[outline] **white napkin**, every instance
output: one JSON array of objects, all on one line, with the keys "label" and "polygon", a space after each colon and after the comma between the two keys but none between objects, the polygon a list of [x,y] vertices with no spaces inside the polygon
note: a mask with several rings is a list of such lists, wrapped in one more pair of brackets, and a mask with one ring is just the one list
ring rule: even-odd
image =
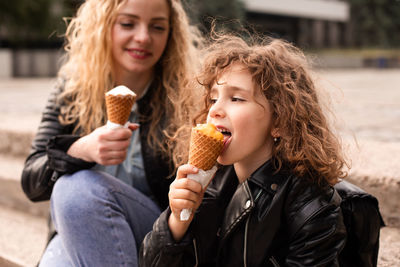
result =
[{"label": "white napkin", "polygon": [[125,123],[125,125],[118,124],[110,121],[108,120],[106,124],[106,128],[111,129],[124,128],[128,128],[129,122],[129,121]]},{"label": "white napkin", "polygon": [[[209,170],[205,171],[201,169],[198,170],[200,171],[196,174],[189,174],[188,173],[187,178],[194,180],[198,182],[202,185],[203,188],[208,185],[208,184],[213,177],[216,171],[217,171],[217,167],[215,166]],[[183,209],[180,214],[180,220],[183,221],[187,221],[189,218],[192,212],[192,210],[190,209]]]}]

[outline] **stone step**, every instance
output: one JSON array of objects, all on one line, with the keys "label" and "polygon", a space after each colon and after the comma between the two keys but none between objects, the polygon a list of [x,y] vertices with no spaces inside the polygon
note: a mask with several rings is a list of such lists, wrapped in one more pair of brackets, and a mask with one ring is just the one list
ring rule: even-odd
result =
[{"label": "stone step", "polygon": [[[0,266],[5,267],[22,267],[36,266],[42,254],[47,242],[47,223],[46,219],[10,209],[0,207]],[[378,262],[378,267],[400,266],[400,228],[390,227],[385,227],[381,229],[380,242],[380,248]]]},{"label": "stone step", "polygon": [[347,180],[356,185],[377,198],[379,203],[379,208],[385,223],[388,226],[396,227],[400,228],[400,184],[398,181],[391,179],[374,179],[369,177],[363,176],[350,176]]},{"label": "stone step", "polygon": [[49,205],[48,201],[35,203],[31,202],[22,191],[20,180],[24,162],[24,158],[17,158],[5,156],[4,154],[0,154],[0,181],[1,185],[0,190],[0,206],[6,207],[18,211],[37,216],[44,218],[47,218],[48,215]]},{"label": "stone step", "polygon": [[10,156],[18,157],[20,156],[25,157],[30,150],[32,137],[37,130],[41,118],[41,114],[45,106],[49,93],[55,82],[55,78],[43,78],[41,79],[0,79],[0,141],[0,152]]},{"label": "stone step", "polygon": [[[11,157],[0,153],[0,182],[2,186],[0,188],[0,266],[8,267],[25,266],[35,266],[44,248],[47,238],[47,234],[48,202],[33,203],[28,200],[22,191],[20,183],[20,178],[24,162],[24,158],[20,157]],[[379,178],[367,175],[359,171],[352,171],[348,180],[374,195],[378,198],[380,205],[381,212],[388,227],[382,228],[381,235],[381,247],[379,257],[378,266],[395,266],[400,264],[400,258],[395,255],[400,255],[400,234],[399,199],[400,185],[396,179],[385,176]]]},{"label": "stone step", "polygon": [[30,152],[31,146],[32,141],[34,136],[34,131],[24,131],[12,129],[8,129],[0,128],[0,140],[2,140],[0,143],[0,154],[4,154],[9,156],[26,158]]},{"label": "stone step", "polygon": [[48,227],[46,218],[33,215],[13,209],[0,206],[0,266],[5,267],[15,267],[24,266],[22,267],[36,266],[43,252],[47,242]]},{"label": "stone step", "polygon": [[352,147],[349,156],[352,160],[352,167],[348,179],[349,181],[363,189],[367,192],[375,196],[378,200],[381,213],[385,222],[389,226],[400,227],[400,169],[399,165],[400,153],[400,142],[388,142],[367,140],[358,140],[358,147]]},{"label": "stone step", "polygon": [[400,228],[392,227],[385,227],[381,229],[380,236],[380,247],[378,257],[378,267],[387,267],[400,266]]}]

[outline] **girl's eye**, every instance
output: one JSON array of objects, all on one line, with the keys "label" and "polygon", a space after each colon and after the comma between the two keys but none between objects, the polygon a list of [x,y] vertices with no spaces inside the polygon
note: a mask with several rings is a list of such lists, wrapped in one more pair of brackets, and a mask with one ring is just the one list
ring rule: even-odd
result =
[{"label": "girl's eye", "polygon": [[209,103],[213,104],[216,103],[217,99],[215,98],[210,98],[209,101]]},{"label": "girl's eye", "polygon": [[237,97],[232,97],[232,101],[235,102],[241,102],[246,101],[244,99]]}]

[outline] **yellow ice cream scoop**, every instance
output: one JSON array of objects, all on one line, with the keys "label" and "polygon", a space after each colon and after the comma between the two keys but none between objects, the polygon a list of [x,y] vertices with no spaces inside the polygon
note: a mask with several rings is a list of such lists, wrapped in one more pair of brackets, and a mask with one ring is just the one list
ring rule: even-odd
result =
[{"label": "yellow ice cream scoop", "polygon": [[224,139],[223,134],[216,129],[216,126],[210,123],[205,123],[207,124],[199,124],[193,129],[202,132],[204,135],[209,136],[218,140],[223,140]]}]

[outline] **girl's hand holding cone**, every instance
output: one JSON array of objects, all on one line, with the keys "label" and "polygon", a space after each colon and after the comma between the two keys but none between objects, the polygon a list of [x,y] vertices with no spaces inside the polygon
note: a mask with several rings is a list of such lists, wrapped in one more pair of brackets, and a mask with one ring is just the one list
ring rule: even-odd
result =
[{"label": "girl's hand holding cone", "polygon": [[190,224],[193,216],[192,214],[189,219],[185,221],[181,221],[181,211],[184,209],[189,209],[195,211],[200,205],[202,201],[205,188],[203,188],[201,184],[191,179],[187,178],[188,175],[198,173],[199,169],[194,166],[189,164],[186,164],[179,167],[177,171],[177,175],[175,181],[170,185],[169,198],[169,205],[171,210],[171,214],[168,221],[169,227],[173,236],[176,241],[178,241],[182,238]]},{"label": "girl's hand holding cone", "polygon": [[[198,173],[187,173],[189,179],[199,182],[202,187],[205,190],[215,173],[217,168],[214,166],[218,157],[222,150],[224,143],[224,137],[216,128],[213,124],[200,124],[193,128],[192,127],[189,154],[189,163],[195,166],[199,169]],[[180,214],[180,221],[187,221],[192,215],[192,208],[182,208]]]}]

